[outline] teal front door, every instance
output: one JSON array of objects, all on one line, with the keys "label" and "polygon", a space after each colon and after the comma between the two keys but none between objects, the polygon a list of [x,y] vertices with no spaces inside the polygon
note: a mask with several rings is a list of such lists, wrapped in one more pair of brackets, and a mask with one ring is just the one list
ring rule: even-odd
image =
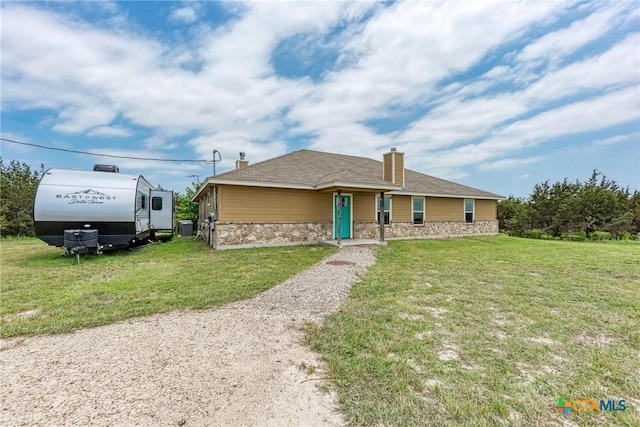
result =
[{"label": "teal front door", "polygon": [[[337,238],[339,234],[341,238],[351,238],[351,195],[343,195],[341,196],[335,195],[334,200],[334,237]],[[340,209],[340,218],[337,216]]]}]

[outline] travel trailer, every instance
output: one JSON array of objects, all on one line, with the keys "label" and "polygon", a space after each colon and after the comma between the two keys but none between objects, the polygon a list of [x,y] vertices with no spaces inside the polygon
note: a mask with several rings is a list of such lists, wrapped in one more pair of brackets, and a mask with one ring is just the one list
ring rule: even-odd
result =
[{"label": "travel trailer", "polygon": [[39,182],[35,197],[33,214],[36,236],[50,245],[66,248],[68,252],[86,251],[90,250],[99,253],[104,250],[126,247],[154,235],[156,231],[173,231],[174,225],[175,198],[173,191],[157,190],[141,175],[120,174],[117,166],[109,165],[95,165],[93,171],[54,169],[47,170]]}]

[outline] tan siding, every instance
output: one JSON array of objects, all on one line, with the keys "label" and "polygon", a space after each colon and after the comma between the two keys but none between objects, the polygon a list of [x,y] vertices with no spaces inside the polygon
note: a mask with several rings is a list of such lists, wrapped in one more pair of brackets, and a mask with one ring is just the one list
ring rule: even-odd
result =
[{"label": "tan siding", "polygon": [[475,199],[475,220],[478,221],[497,220],[497,200],[483,200]]},{"label": "tan siding", "polygon": [[386,181],[391,182],[393,181],[392,170],[392,155],[391,153],[387,153],[383,155],[384,173],[383,179]]},{"label": "tan siding", "polygon": [[332,221],[332,193],[321,193],[303,190],[251,187],[221,185],[219,217],[220,221],[239,221],[254,222],[263,221],[270,222],[323,221]]},{"label": "tan siding", "polygon": [[392,215],[391,213],[392,222],[412,222],[411,205],[411,196],[400,196],[396,195],[392,197]]},{"label": "tan siding", "polygon": [[221,185],[217,185],[217,200],[218,220],[221,221],[222,219],[224,214],[222,213],[225,211],[224,200],[224,192],[225,186]]},{"label": "tan siding", "polygon": [[353,221],[375,221],[375,193],[353,193]]},{"label": "tan siding", "polygon": [[432,197],[426,197],[426,221],[464,221],[464,199]]},{"label": "tan siding", "polygon": [[399,185],[404,186],[404,154],[400,153],[396,153],[395,157],[396,161],[395,174],[395,184]]}]

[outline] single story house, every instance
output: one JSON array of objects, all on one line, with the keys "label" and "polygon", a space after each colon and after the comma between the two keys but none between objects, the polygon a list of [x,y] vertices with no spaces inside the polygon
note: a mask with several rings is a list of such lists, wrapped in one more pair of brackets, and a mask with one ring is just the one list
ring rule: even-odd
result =
[{"label": "single story house", "polygon": [[307,150],[300,150],[252,165],[241,154],[235,169],[206,179],[192,200],[199,203],[198,234],[216,248],[243,245],[314,242],[336,239],[401,239],[495,234],[499,231],[496,211],[497,203],[503,196],[434,177],[405,168],[404,154],[392,148],[380,161],[369,158]]}]

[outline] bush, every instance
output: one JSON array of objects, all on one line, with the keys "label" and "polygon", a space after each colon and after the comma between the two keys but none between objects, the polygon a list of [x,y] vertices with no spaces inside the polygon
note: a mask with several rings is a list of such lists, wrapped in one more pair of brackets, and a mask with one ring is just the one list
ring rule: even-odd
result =
[{"label": "bush", "polygon": [[582,242],[586,240],[587,240],[586,233],[584,232],[575,232],[573,233],[564,233],[562,236],[562,240],[571,241],[577,241]]},{"label": "bush", "polygon": [[599,231],[595,231],[591,233],[590,234],[589,239],[593,241],[613,240],[614,237],[611,233]]},{"label": "bush", "polygon": [[523,232],[522,233],[522,237],[524,237],[534,239],[542,239],[544,234],[541,230],[537,229],[533,229],[531,230],[527,230]]}]

